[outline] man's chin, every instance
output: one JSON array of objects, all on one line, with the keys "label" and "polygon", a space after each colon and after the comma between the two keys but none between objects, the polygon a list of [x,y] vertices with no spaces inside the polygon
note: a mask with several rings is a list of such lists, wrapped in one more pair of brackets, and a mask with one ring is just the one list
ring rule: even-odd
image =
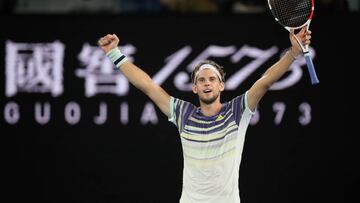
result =
[{"label": "man's chin", "polygon": [[217,97],[212,97],[214,98],[202,99],[201,100],[204,104],[209,105],[215,102]]}]

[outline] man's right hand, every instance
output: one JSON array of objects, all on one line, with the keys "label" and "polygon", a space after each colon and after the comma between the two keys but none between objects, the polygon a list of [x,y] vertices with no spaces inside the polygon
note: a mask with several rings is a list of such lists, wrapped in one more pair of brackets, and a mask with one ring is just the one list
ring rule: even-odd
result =
[{"label": "man's right hand", "polygon": [[102,37],[98,40],[98,45],[102,48],[105,53],[107,53],[114,48],[116,48],[118,46],[119,42],[119,38],[114,34],[107,34],[106,36]]}]

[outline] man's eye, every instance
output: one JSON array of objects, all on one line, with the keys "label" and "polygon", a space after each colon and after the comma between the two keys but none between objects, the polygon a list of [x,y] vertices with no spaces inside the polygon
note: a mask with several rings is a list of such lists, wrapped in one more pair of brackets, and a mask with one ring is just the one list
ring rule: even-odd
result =
[{"label": "man's eye", "polygon": [[209,80],[212,82],[216,81],[218,79],[215,77],[211,77]]}]

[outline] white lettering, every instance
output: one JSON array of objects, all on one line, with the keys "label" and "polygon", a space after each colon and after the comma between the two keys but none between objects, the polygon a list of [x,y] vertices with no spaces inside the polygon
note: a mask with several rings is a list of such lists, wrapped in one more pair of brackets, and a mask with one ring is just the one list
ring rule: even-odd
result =
[{"label": "white lettering", "polygon": [[65,114],[64,112],[66,122],[72,125],[73,125],[77,124],[80,120],[81,116],[81,110],[79,104],[78,104],[74,102],[69,102],[65,107]]},{"label": "white lettering", "polygon": [[184,60],[187,56],[191,53],[192,49],[190,46],[185,46],[185,47],[176,52],[170,56],[166,58],[166,65],[156,74],[155,74],[153,78],[154,82],[160,85],[166,81],[166,80],[176,69]]},{"label": "white lettering", "polygon": [[[41,125],[45,125],[54,120],[58,121],[58,119],[53,119],[59,116],[56,111],[52,111],[52,104],[49,102],[35,102],[33,105],[34,121]],[[92,116],[94,125],[104,125],[108,122],[112,122],[109,118],[109,111],[112,106],[105,102],[100,102],[98,111],[89,109],[85,104],[86,110],[84,115],[88,116]],[[64,119],[66,124],[76,125],[82,120],[82,106],[75,102],[70,102],[63,105]],[[148,125],[149,123],[153,125],[158,125],[159,123],[156,106],[151,101],[144,104],[142,109],[141,116],[138,120],[141,125]],[[3,113],[5,122],[11,125],[17,124],[20,121],[21,109],[19,104],[14,102],[9,102],[4,106]],[[302,102],[298,107],[298,109],[301,113],[297,121],[300,125],[305,126],[310,124],[312,120],[311,109],[311,105],[307,102]],[[131,110],[128,102],[122,102],[116,111],[119,112],[119,117],[114,119],[122,125],[130,125],[130,120],[129,118]],[[283,123],[285,112],[287,109],[286,102],[274,102],[272,105],[272,109],[275,114],[273,122],[276,125]],[[257,107],[250,121],[251,126],[257,125],[261,120],[261,116],[260,114],[261,108]],[[138,106],[132,106],[131,108],[142,108]],[[269,112],[266,109],[264,111]],[[131,114],[132,116],[136,114]]]},{"label": "white lettering", "polygon": [[141,123],[144,125],[148,123],[154,124],[154,125],[158,123],[158,119],[155,108],[154,104],[150,102],[147,102],[145,105],[141,118]]},{"label": "white lettering", "polygon": [[[75,74],[79,77],[85,79],[85,93],[86,97],[91,97],[96,95],[100,93],[105,93],[114,94],[120,96],[126,95],[129,91],[129,83],[125,76],[118,69],[114,69],[114,64],[109,60],[101,49],[97,46],[92,46],[87,43],[86,42],[83,46],[81,51],[78,56],[82,67],[85,67],[82,69],[76,69]],[[136,51],[135,47],[131,45],[127,45],[121,48],[125,50],[124,53],[131,60],[133,59],[129,56]]]},{"label": "white lettering", "polygon": [[312,120],[311,111],[311,107],[309,103],[305,102],[304,102],[299,105],[299,109],[302,114],[299,118],[299,123],[304,126],[308,125],[311,121]]},{"label": "white lettering", "polygon": [[41,93],[46,93],[50,92],[54,97],[61,95],[63,91],[63,59],[65,46],[60,42],[56,41],[52,43],[15,43],[7,40],[6,45],[6,88],[5,90],[7,98],[13,96],[18,92],[26,92],[30,93],[34,92]]},{"label": "white lettering", "polygon": [[232,62],[234,63],[238,63],[241,59],[245,57],[250,57],[255,59],[253,60],[243,67],[239,68],[239,71],[238,71],[229,78],[227,79],[226,84],[226,90],[235,90],[254,72],[259,68],[270,58],[275,54],[277,53],[278,49],[278,48],[274,46],[266,50],[262,50],[258,48],[245,45],[241,48],[240,50],[231,57]]},{"label": "white lettering", "polygon": [[11,102],[7,103],[4,109],[4,117],[6,122],[12,125],[16,124],[19,121],[20,117],[20,113],[18,104],[14,102]]},{"label": "white lettering", "polygon": [[[270,87],[270,90],[282,90],[290,87],[299,82],[303,75],[303,72],[302,67],[306,67],[306,62],[304,58],[305,57],[300,57],[294,61],[290,67],[288,71],[289,73],[284,77],[279,80]],[[309,52],[311,57],[314,58],[315,54],[315,50],[313,48],[309,47]],[[284,50],[280,55],[281,58],[286,52],[286,50]]]},{"label": "white lettering", "polygon": [[107,119],[107,104],[103,102],[101,102],[99,108],[99,115],[95,117],[94,118],[94,123],[98,125],[101,125],[105,123]]},{"label": "white lettering", "polygon": [[35,118],[36,122],[42,125],[43,125],[47,124],[50,120],[51,114],[50,106],[49,102],[47,102],[43,105],[41,105],[38,101],[35,105]]},{"label": "white lettering", "polygon": [[275,102],[273,105],[273,110],[275,113],[276,114],[274,120],[275,125],[279,125],[282,121],[283,117],[286,107],[285,103],[283,102]]},{"label": "white lettering", "polygon": [[125,125],[129,123],[129,108],[128,103],[124,102],[122,104],[121,102],[120,109],[120,120],[121,124],[124,124]]}]

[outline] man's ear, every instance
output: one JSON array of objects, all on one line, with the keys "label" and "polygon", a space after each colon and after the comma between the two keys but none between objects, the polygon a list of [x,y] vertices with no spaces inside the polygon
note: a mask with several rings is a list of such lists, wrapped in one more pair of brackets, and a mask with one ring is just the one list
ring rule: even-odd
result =
[{"label": "man's ear", "polygon": [[224,91],[225,87],[225,83],[223,82],[221,82],[220,85],[220,92]]},{"label": "man's ear", "polygon": [[192,90],[194,94],[197,94],[198,92],[197,88],[195,84],[192,84]]}]

